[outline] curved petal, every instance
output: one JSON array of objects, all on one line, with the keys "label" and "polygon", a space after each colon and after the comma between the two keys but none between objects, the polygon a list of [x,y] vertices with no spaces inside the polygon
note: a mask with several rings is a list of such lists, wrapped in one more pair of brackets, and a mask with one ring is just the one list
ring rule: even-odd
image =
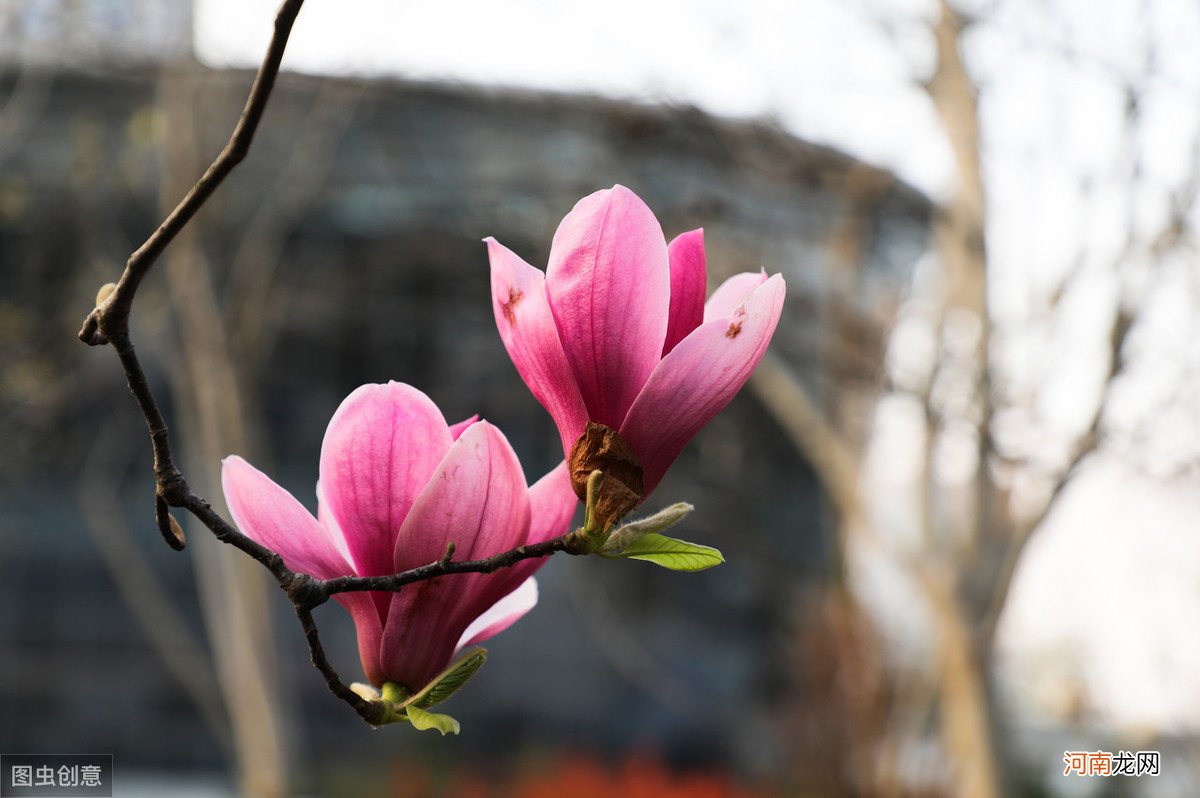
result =
[{"label": "curved petal", "polygon": [[499,429],[487,421],[479,421],[469,427],[451,447],[414,503],[397,536],[391,568],[402,570],[426,564],[440,557],[449,541],[456,542],[456,559],[473,559],[499,553],[523,543],[530,524],[530,505],[522,469],[515,453]]},{"label": "curved petal", "polygon": [[318,521],[327,531],[333,543],[345,560],[349,563],[353,562],[353,558],[347,546],[345,536],[338,525],[337,521],[330,512],[320,481],[318,480],[315,490],[318,504],[317,517]]},{"label": "curved petal", "polygon": [[706,291],[706,264],[703,233],[703,228],[680,234],[667,245],[670,269],[670,308],[667,332],[662,352],[663,357],[675,347],[678,343],[703,322]]},{"label": "curved petal", "polygon": [[287,568],[323,579],[351,574],[354,570],[338,550],[327,530],[287,491],[239,456],[229,456],[222,462],[222,489],[234,522],[244,534],[282,557]]},{"label": "curved petal", "polygon": [[536,398],[551,415],[558,427],[565,453],[569,451],[582,433],[587,420],[587,412],[565,355],[547,299],[544,274],[492,238],[486,239],[491,267],[491,286],[496,324],[506,348],[518,372]]},{"label": "curved petal", "polygon": [[[351,565],[337,546],[332,534],[289,493],[239,456],[231,456],[222,462],[222,488],[234,522],[246,535],[280,555],[290,569],[324,579],[354,574]],[[356,627],[360,657],[365,674],[372,683],[382,684],[379,660],[382,623],[377,602],[373,597],[387,594],[340,593],[334,597],[350,612]]]},{"label": "curved petal", "polygon": [[469,646],[481,643],[505,630],[536,606],[538,599],[538,588],[536,580],[532,576],[520,584],[515,590],[499,600],[471,623],[464,632],[456,648],[456,652]]},{"label": "curved petal", "polygon": [[726,405],[744,384],[762,357],[777,325],[783,306],[786,286],[778,273],[760,286],[729,317],[707,321],[678,345],[659,365],[636,400],[620,433],[638,454],[644,468],[645,496],[649,496],[686,443]]},{"label": "curved petal", "polygon": [[705,305],[703,317],[705,323],[718,319],[728,319],[739,306],[760,286],[767,281],[768,277],[764,270],[757,273],[750,272],[740,273],[729,278],[718,287]]},{"label": "curved petal", "polygon": [[470,417],[462,421],[449,426],[450,432],[453,440],[457,440],[467,428],[479,420],[479,415],[475,414]]},{"label": "curved petal", "polygon": [[[457,559],[477,559],[502,552],[523,543],[529,530],[530,510],[528,491],[519,462],[504,436],[488,422],[481,421],[469,427],[452,447],[414,504],[398,535],[394,565],[397,571],[426,564],[441,556],[448,542],[455,541]],[[514,589],[522,579],[505,568],[493,574],[460,574],[418,582],[393,595],[384,629],[381,660],[388,678],[412,689],[419,689],[447,664],[466,627],[486,608]]]},{"label": "curved petal", "polygon": [[321,450],[320,483],[323,494],[322,512],[327,509],[335,527],[343,536],[357,572],[365,577],[392,573],[396,535],[415,500],[452,444],[451,433],[440,411],[426,395],[408,385],[391,382],[360,386],[344,400],[330,421]]},{"label": "curved petal", "polygon": [[632,403],[659,360],[666,335],[670,300],[670,274],[666,244],[662,230],[650,209],[631,190],[619,185],[581,199],[559,225],[553,240],[546,277],[549,302],[566,356],[590,419],[618,429]]}]

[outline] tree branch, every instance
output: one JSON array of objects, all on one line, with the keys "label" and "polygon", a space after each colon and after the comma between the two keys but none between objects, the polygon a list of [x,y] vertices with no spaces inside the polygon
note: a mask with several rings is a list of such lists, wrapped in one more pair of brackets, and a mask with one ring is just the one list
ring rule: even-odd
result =
[{"label": "tree branch", "polygon": [[343,577],[312,581],[313,598],[319,598],[319,604],[333,595],[344,592],[374,590],[394,592],[411,583],[453,574],[472,573],[490,573],[509,567],[522,560],[546,557],[561,551],[573,554],[583,554],[586,550],[580,545],[584,541],[574,531],[537,544],[523,545],[491,557],[476,560],[454,562],[447,556],[434,562],[392,575],[369,577]]},{"label": "tree branch", "polygon": [[365,700],[352,691],[342,680],[325,655],[317,627],[310,608],[296,606],[295,611],[306,637],[312,663],[323,676],[330,691],[353,708],[366,722],[374,726],[380,725],[383,719],[384,707]]},{"label": "tree branch", "polygon": [[137,287],[163,251],[205,203],[233,169],[247,154],[273,88],[293,24],[305,0],[284,0],[276,15],[273,34],[266,53],[252,86],[241,116],[226,146],[188,193],[148,239],[129,257],[125,269],[112,294],[88,315],[79,334],[81,340],[91,345],[104,344],[118,334],[125,332]]}]

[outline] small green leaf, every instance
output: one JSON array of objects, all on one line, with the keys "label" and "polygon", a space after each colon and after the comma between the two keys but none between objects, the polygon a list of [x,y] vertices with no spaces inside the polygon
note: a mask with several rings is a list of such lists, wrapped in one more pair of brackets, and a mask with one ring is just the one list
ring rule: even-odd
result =
[{"label": "small green leaf", "polygon": [[466,654],[433,679],[426,686],[403,702],[402,706],[428,707],[446,700],[464,684],[486,662],[487,650],[477,647]]},{"label": "small green leaf", "polygon": [[429,712],[413,704],[406,707],[407,718],[417,730],[437,729],[444,737],[447,733],[460,734],[460,724],[456,719],[448,715]]},{"label": "small green leaf", "polygon": [[724,563],[723,555],[717,549],[672,538],[649,532],[631,543],[619,554],[601,554],[611,559],[628,558],[647,561],[671,570],[692,572],[706,569]]}]

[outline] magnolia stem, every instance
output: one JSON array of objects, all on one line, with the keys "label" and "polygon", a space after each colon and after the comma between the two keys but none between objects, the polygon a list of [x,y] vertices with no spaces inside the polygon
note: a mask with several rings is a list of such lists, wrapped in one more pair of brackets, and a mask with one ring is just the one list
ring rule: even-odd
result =
[{"label": "magnolia stem", "polygon": [[379,704],[363,700],[343,682],[325,654],[311,610],[336,593],[369,590],[395,592],[414,582],[459,573],[489,573],[527,559],[545,557],[559,551],[582,553],[576,532],[478,560],[453,562],[453,543],[440,560],[390,576],[336,578],[322,581],[287,568],[280,556],[238,531],[193,490],[173,461],[167,425],[138,359],[129,332],[129,320],[138,286],[161,254],[200,209],[238,163],[245,159],[272,92],[290,33],[304,0],[284,0],[276,15],[274,31],[239,120],[225,148],[151,236],[130,257],[120,278],[111,290],[100,292],[98,306],[88,314],[77,337],[91,346],[110,344],[117,354],[130,389],[146,422],[154,454],[156,523],[169,547],[180,551],[185,546],[182,531],[171,516],[168,508],[185,508],[221,541],[236,548],[266,567],[289,596],[306,638],[313,664],[323,676],[330,691],[353,708],[367,722],[375,726],[385,721]]},{"label": "magnolia stem", "polygon": [[522,560],[546,557],[560,551],[575,554],[582,553],[575,544],[577,533],[571,532],[541,543],[521,546],[488,558],[455,562],[446,558],[393,575],[369,577],[341,577],[324,580],[312,580],[311,589],[322,602],[332,595],[343,592],[373,590],[394,592],[411,583],[452,574],[467,573],[490,573],[513,565]]}]

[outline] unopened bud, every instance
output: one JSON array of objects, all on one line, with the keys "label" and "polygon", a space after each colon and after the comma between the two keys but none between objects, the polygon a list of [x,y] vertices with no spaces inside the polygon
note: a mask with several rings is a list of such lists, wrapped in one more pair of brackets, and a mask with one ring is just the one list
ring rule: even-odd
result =
[{"label": "unopened bud", "polygon": [[380,691],[382,700],[395,704],[401,704],[409,697],[410,693],[406,688],[396,683],[388,681],[384,683]]},{"label": "unopened bud", "polygon": [[168,522],[171,533],[181,546],[186,540],[185,534],[181,526],[174,516],[168,515]]},{"label": "unopened bud", "polygon": [[185,534],[180,524],[170,513],[168,503],[160,496],[155,497],[155,513],[157,525],[164,540],[170,548],[179,552],[185,548],[186,540]]},{"label": "unopened bud", "polygon": [[100,287],[96,295],[95,306],[98,307],[103,304],[116,289],[116,283],[111,282],[105,284]]},{"label": "unopened bud", "polygon": [[350,690],[366,701],[376,701],[381,700],[381,694],[379,690],[368,684],[356,682],[350,684]]},{"label": "unopened bud", "polygon": [[678,523],[694,510],[693,505],[680,501],[648,517],[631,522],[620,527],[610,536],[599,552],[605,555],[617,555],[639,539],[648,534],[662,532]]}]

